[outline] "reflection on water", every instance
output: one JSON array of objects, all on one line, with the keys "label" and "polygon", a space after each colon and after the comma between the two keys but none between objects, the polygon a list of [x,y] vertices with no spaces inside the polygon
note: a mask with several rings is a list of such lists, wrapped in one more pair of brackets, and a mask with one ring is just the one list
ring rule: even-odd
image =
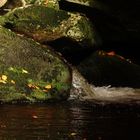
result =
[{"label": "reflection on water", "polygon": [[130,140],[136,140],[140,139],[139,131],[140,129],[140,89],[124,88],[100,87],[96,87],[93,85],[89,85],[83,77],[75,70],[73,73],[73,88],[71,91],[71,96],[69,100],[65,102],[58,103],[42,104],[10,105],[5,105],[7,104],[0,105],[0,140]]},{"label": "reflection on water", "polygon": [[95,105],[90,103],[75,101],[70,101],[64,103],[56,104],[28,105],[0,105],[0,140],[121,140],[130,139],[134,140],[136,136],[140,138],[139,134],[140,126],[140,106],[129,106],[122,108],[114,107],[114,108],[102,106]]}]

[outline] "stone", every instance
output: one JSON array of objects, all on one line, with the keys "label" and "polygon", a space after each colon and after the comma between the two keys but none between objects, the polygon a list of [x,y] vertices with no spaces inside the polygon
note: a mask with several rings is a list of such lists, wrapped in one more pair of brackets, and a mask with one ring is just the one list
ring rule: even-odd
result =
[{"label": "stone", "polygon": [[46,102],[49,100],[65,100],[69,97],[69,93],[71,86],[72,77],[71,76],[71,69],[63,59],[51,49],[47,46],[43,46],[33,40],[14,33],[10,30],[0,26],[0,82],[0,101],[3,102],[23,101],[32,102],[37,102],[39,101]]},{"label": "stone", "polygon": [[[13,10],[0,18],[0,24],[5,27],[11,29],[11,30],[20,34],[23,34],[41,43],[51,44],[52,47],[54,42],[52,41],[55,41],[60,40],[60,45],[62,46],[57,47],[58,42],[53,48],[63,54],[65,53],[69,53],[69,51],[76,52],[74,51],[85,50],[91,48],[91,49],[100,44],[100,38],[94,27],[91,23],[86,17],[81,15],[78,13],[72,13],[61,10],[57,10],[49,7],[32,5],[31,6],[20,8]],[[68,42],[65,46],[61,44],[64,44],[64,39],[67,43]],[[78,45],[74,45],[74,47],[73,48],[71,44],[73,43]]]},{"label": "stone", "polygon": [[121,56],[114,54],[114,52],[106,53],[108,52],[101,51],[97,51],[91,55],[86,59],[82,62],[80,64],[77,68],[82,75],[88,80],[88,82],[93,84],[97,86],[109,86],[109,85],[117,87],[129,87],[140,88],[140,66],[133,63],[129,60],[126,59]]}]

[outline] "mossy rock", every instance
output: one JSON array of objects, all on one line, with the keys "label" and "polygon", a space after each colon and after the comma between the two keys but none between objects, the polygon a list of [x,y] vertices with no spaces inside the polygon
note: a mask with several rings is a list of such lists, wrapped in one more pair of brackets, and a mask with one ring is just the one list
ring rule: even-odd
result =
[{"label": "mossy rock", "polygon": [[8,13],[2,17],[0,19],[0,24],[5,27],[10,28],[11,30],[21,34],[23,34],[36,40],[42,43],[43,42],[48,42],[61,38],[65,37],[70,39],[76,42],[82,46],[87,47],[96,45],[99,41],[97,34],[93,31],[93,27],[89,20],[85,17],[77,13],[78,14],[71,13],[61,10],[55,10],[55,9],[43,6],[37,6],[33,5],[26,7],[22,8],[18,8]]},{"label": "mossy rock", "polygon": [[25,5],[33,4],[36,5],[42,5],[48,7],[54,8],[55,9],[59,9],[59,5],[58,0],[23,0],[25,1]]},{"label": "mossy rock", "polygon": [[131,87],[140,88],[140,66],[133,63],[128,60],[127,60],[121,56],[114,54],[113,52],[107,53],[103,51],[97,51],[91,55],[86,59],[77,67],[78,69],[81,73],[88,81],[88,82],[93,84],[97,86],[108,86],[108,85],[120,87]]},{"label": "mossy rock", "polygon": [[23,100],[31,102],[43,101],[54,100],[63,100],[69,98],[69,91],[71,87],[71,71],[69,67],[64,60],[47,46],[42,46],[38,43],[30,39],[17,35],[11,31],[0,26],[0,83],[0,101],[5,102],[11,102],[16,100],[23,101]]}]

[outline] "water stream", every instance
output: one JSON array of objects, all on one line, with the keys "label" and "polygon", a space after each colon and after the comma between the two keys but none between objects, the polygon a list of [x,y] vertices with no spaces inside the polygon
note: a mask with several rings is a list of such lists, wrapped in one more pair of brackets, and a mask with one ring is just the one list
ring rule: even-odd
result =
[{"label": "water stream", "polygon": [[16,104],[10,105],[6,104],[0,105],[0,140],[136,140],[140,139],[139,131],[140,129],[140,102],[139,89],[127,88],[104,87],[96,87],[87,83],[85,79],[74,69],[73,72],[73,87],[71,91],[71,95],[68,101],[63,102],[59,103],[39,104]]},{"label": "water stream", "polygon": [[74,68],[73,69],[73,87],[71,92],[71,96],[70,99],[90,100],[93,100],[105,102],[126,103],[134,102],[136,103],[140,103],[140,89],[136,89],[128,87],[111,87],[111,85],[100,87],[96,87],[93,85],[88,84],[88,83],[78,71]]}]

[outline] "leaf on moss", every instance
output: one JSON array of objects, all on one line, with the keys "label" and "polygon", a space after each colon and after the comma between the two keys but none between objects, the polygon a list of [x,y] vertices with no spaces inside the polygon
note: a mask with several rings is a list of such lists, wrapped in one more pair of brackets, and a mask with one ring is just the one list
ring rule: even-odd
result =
[{"label": "leaf on moss", "polygon": [[50,85],[47,85],[43,88],[47,89],[51,89],[52,87],[52,85],[48,84]]},{"label": "leaf on moss", "polygon": [[1,78],[1,80],[6,81],[7,80],[7,76],[6,75],[2,75]]},{"label": "leaf on moss", "polygon": [[6,81],[0,79],[0,83],[6,84]]},{"label": "leaf on moss", "polygon": [[22,69],[22,73],[24,73],[28,74],[28,71],[24,69]]},{"label": "leaf on moss", "polygon": [[11,83],[13,84],[17,83],[13,80],[11,80]]}]

